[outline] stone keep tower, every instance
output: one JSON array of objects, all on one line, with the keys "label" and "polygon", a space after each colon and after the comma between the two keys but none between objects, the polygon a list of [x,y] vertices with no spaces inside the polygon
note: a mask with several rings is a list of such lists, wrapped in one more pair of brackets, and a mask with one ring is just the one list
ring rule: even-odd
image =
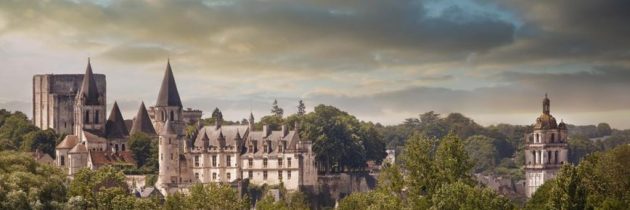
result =
[{"label": "stone keep tower", "polygon": [[567,141],[568,131],[565,122],[556,123],[556,119],[550,114],[550,101],[546,94],[543,103],[543,112],[541,116],[537,118],[532,133],[525,135],[525,163],[526,187],[525,191],[527,196],[531,197],[537,189],[546,181],[555,177],[560,167],[568,161],[568,148]]},{"label": "stone keep tower", "polygon": [[156,104],[151,110],[153,113],[153,123],[157,133],[161,135],[163,129],[167,121],[171,121],[172,126],[174,126],[175,131],[179,132],[183,130],[185,125],[182,119],[183,108],[178,91],[170,64],[170,60],[167,65],[163,80],[161,86]]},{"label": "stone keep tower", "polygon": [[88,60],[88,64],[85,75],[84,75],[81,87],[76,96],[74,111],[74,134],[80,137],[83,135],[83,131],[86,130],[98,135],[103,135],[105,130],[106,117],[106,99],[104,95],[99,93],[94,77],[89,58]]}]

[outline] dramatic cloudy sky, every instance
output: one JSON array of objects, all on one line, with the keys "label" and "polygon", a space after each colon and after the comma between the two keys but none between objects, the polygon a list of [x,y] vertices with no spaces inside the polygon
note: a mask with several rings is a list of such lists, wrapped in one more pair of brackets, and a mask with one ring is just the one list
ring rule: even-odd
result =
[{"label": "dramatic cloudy sky", "polygon": [[295,113],[298,99],[303,99],[309,108],[321,103],[337,106],[365,120],[393,124],[430,110],[441,113],[460,112],[485,125],[502,122],[522,124],[531,124],[541,111],[541,99],[547,91],[552,99],[552,113],[558,118],[574,124],[610,123],[616,128],[630,128],[630,0],[559,0],[551,1],[509,0],[211,0],[185,1],[150,0],[140,1],[105,0],[2,0],[0,4],[0,107],[31,113],[31,86],[33,74],[83,73],[89,56],[95,72],[108,75],[108,102],[118,101],[126,117],[130,118],[142,100],[152,105],[155,101],[166,61],[170,57],[184,105],[208,112],[219,106],[227,119],[237,120],[247,116],[251,107],[257,117],[267,115],[274,97],[288,113]]}]

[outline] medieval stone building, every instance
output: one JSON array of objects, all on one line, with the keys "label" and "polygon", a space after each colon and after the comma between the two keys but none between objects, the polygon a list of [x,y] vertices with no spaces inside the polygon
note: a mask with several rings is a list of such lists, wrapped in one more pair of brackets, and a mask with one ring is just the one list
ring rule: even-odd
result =
[{"label": "medieval stone building", "polygon": [[[129,137],[140,132],[154,138],[159,149],[159,172],[156,187],[165,194],[186,189],[192,184],[213,182],[235,183],[248,178],[249,183],[260,185],[267,184],[271,185],[282,184],[289,190],[297,190],[304,186],[314,186],[317,180],[317,173],[314,163],[314,154],[311,149],[311,142],[300,139],[296,130],[290,130],[284,125],[280,131],[273,131],[264,124],[262,131],[254,131],[254,116],[250,113],[249,125],[222,125],[220,119],[215,125],[202,126],[200,122],[202,111],[183,108],[171,66],[168,61],[156,104],[148,109],[141,103],[134,120],[124,120],[117,103],[113,104],[109,117],[105,120],[106,113],[105,80],[98,82],[89,62],[84,76],[72,76],[82,79],[81,86],[75,85],[73,80],[60,88],[43,88],[51,83],[60,83],[50,75],[38,75],[34,77],[34,114],[41,115],[33,121],[41,128],[57,128],[59,121],[71,120],[72,129],[61,128],[60,132],[69,134],[56,148],[56,164],[72,175],[82,168],[96,169],[104,165],[119,165],[136,166],[128,144]],[[64,93],[65,103],[73,102],[72,108],[58,106],[54,100],[59,97],[57,93]],[[194,133],[186,135],[185,128],[197,128]]]},{"label": "medieval stone building", "polygon": [[568,132],[566,124],[563,122],[557,123],[555,118],[550,113],[550,101],[546,94],[543,103],[543,112],[541,116],[536,119],[533,132],[525,136],[525,164],[526,188],[525,190],[527,197],[531,197],[536,190],[546,181],[555,177],[560,167],[568,161],[568,146],[567,142]]}]

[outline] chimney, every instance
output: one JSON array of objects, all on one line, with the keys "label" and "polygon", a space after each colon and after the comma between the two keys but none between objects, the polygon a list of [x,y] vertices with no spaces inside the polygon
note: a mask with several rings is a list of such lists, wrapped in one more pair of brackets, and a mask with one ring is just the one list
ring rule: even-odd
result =
[{"label": "chimney", "polygon": [[269,135],[271,131],[269,127],[269,125],[263,125],[263,131],[264,137],[270,136]]},{"label": "chimney", "polygon": [[282,125],[281,128],[282,133],[283,137],[287,135],[289,130],[288,129],[286,125]]}]

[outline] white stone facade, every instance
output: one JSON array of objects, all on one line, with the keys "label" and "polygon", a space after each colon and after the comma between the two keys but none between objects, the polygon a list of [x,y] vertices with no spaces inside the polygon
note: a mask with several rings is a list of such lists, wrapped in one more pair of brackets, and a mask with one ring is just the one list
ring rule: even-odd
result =
[{"label": "white stone facade", "polygon": [[540,186],[550,179],[555,178],[556,174],[562,165],[567,163],[568,159],[568,148],[567,141],[568,133],[566,125],[564,122],[557,124],[555,119],[550,113],[550,101],[546,96],[543,102],[543,113],[536,121],[533,132],[525,136],[525,173],[526,178],[525,187],[526,196],[531,197]]}]

